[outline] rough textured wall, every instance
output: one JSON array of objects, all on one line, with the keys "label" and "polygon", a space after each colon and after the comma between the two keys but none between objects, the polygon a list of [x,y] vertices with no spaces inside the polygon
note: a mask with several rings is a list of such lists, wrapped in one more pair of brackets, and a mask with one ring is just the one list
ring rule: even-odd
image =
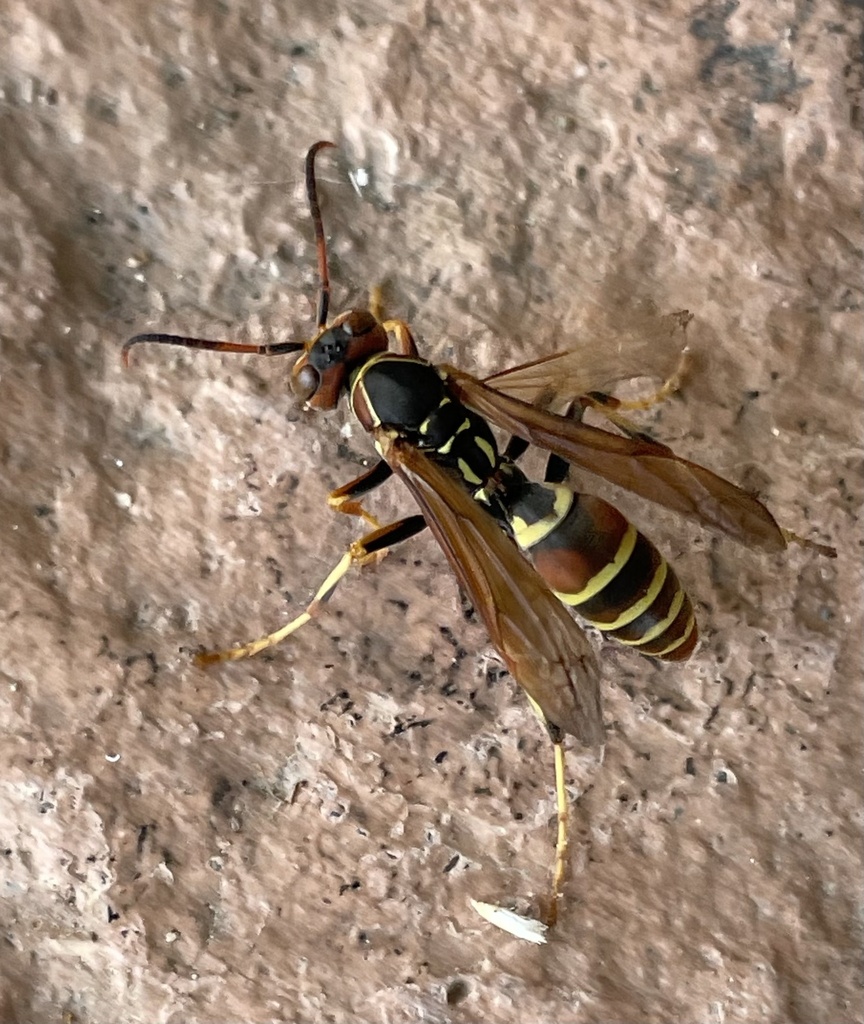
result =
[{"label": "rough textured wall", "polygon": [[[659,4],[453,2],[113,3],[6,0],[1,13],[0,450],[2,745],[0,752],[0,1018],[3,1022],[382,1021],[853,1022],[863,1018],[860,984],[861,700],[861,10],[843,2]],[[549,744],[475,622],[465,622],[443,554],[424,536],[344,584],[329,613],[270,656],[201,672],[187,652],[257,636],[300,610],[358,528],[325,510],[325,492],[361,472],[371,448],[343,413],[317,418],[296,409],[281,361],[142,348],[124,372],[117,351],[130,332],[150,328],[248,340],[305,338],[314,317],[315,259],[300,175],[305,148],[321,137],[340,144],[320,162],[337,311],[383,282],[390,311],[411,320],[429,356],[485,373],[590,337],[614,338],[641,305],[693,310],[694,367],[682,394],[645,417],[656,437],[757,492],[792,530],[837,545],[835,562],[796,547],[780,558],[755,554],[632,499],[621,504],[673,559],[699,610],[705,641],[691,664],[673,670],[604,648],[607,742],[604,765],[570,752],[574,824],[563,918],[546,948],[528,947],[490,929],[469,910],[470,895],[535,911],[547,888],[555,817]],[[411,506],[393,482],[374,501],[382,517]]]}]

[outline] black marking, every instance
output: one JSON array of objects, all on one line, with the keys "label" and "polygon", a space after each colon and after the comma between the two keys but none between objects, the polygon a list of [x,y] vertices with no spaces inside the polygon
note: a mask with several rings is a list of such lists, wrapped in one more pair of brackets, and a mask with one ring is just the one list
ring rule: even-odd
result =
[{"label": "black marking", "polygon": [[[608,634],[617,639],[633,642],[643,638],[669,614],[676,596],[682,590],[675,575],[667,563],[667,573],[662,587],[652,603],[648,608],[629,623]],[[665,630],[644,647],[639,647],[643,653],[647,653],[652,646],[662,651],[675,637],[671,628],[685,609],[689,616],[690,610],[686,596],[674,620],[667,626]],[[621,571],[626,571],[626,567]]]},{"label": "black marking", "polygon": [[578,613],[589,621],[604,624],[616,619],[646,594],[661,560],[650,542],[640,533],[630,557],[617,574],[599,593],[578,606]]}]

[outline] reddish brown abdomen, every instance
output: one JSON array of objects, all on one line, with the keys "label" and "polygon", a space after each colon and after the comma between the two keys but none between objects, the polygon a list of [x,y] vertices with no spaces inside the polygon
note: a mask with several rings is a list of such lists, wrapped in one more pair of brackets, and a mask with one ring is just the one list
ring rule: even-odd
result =
[{"label": "reddish brown abdomen", "polygon": [[685,660],[692,652],[699,637],[692,605],[673,570],[653,544],[608,503],[592,495],[576,494],[562,485],[531,484],[513,507],[511,522],[516,540],[558,597],[598,630],[646,655],[669,660]]}]

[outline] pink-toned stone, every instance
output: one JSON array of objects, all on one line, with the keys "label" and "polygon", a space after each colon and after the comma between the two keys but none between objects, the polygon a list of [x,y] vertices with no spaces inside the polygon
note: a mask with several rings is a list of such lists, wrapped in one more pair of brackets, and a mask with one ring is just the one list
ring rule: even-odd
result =
[{"label": "pink-toned stone", "polygon": [[[462,3],[147,4],[8,0],[0,17],[0,532],[0,729],[0,1019],[5,1022],[411,1021],[846,1022],[861,1021],[861,320],[860,23],[853,5]],[[547,891],[555,831],[550,748],[520,693],[498,670],[481,628],[461,618],[455,584],[431,538],[419,538],[343,585],[327,614],[270,657],[199,671],[187,652],[253,638],[297,614],[358,530],[325,509],[325,492],[361,472],[371,448],[342,413],[316,419],[296,409],[287,388],[288,362],[141,347],[123,372],[118,346],[144,328],[251,340],[304,338],[314,317],[315,253],[302,188],[302,155],[320,137],[340,144],[321,158],[321,195],[331,246],[335,312],[384,283],[390,312],[410,320],[427,355],[484,373],[566,346],[604,325],[622,331],[640,303],[693,311],[694,367],[682,393],[644,420],[660,440],[759,493],[788,528],[838,546],[836,562],[794,547],[783,559],[754,554],[633,499],[620,504],[673,561],[700,614],[704,643],[689,665],[659,669],[633,656],[605,650],[605,763],[570,754],[575,801],[570,872],[559,925],[543,948],[511,941],[473,915],[471,896],[534,913]],[[394,481],[374,501],[382,518],[411,506]]]}]

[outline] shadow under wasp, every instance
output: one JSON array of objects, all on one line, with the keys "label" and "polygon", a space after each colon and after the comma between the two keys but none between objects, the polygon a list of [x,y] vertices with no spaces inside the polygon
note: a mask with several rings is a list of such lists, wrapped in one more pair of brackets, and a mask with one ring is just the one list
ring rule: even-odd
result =
[{"label": "shadow under wasp", "polygon": [[[271,634],[233,649],[198,654],[198,665],[249,657],[281,641],[307,623],[330,597],[350,568],[380,558],[387,549],[430,527],[464,590],[484,621],[493,642],[549,734],[554,750],[558,828],[551,895],[543,923],[492,905],[471,901],[484,918],[522,938],[541,943],[557,918],[566,866],[568,819],[563,740],[568,733],[587,746],[598,747],[604,740],[597,659],[587,635],[568,608],[602,633],[644,655],[667,661],[682,661],[693,653],[698,635],[693,608],[673,569],[651,542],[604,499],[572,490],[565,482],[572,465],[751,546],[778,553],[793,539],[832,557],[833,549],[800,538],[780,527],[765,506],[746,491],[634,429],[621,414],[622,408],[645,408],[677,387],[674,375],[651,398],[622,404],[596,387],[635,376],[626,370],[627,351],[600,353],[592,366],[582,351],[565,351],[480,379],[449,365],[434,365],[421,358],[407,322],[383,318],[377,295],[368,309],[352,309],[328,323],[330,292],[327,252],[315,177],[316,154],[335,144],[321,140],[309,148],[305,164],[306,192],[316,239],[318,269],[317,332],[310,341],[254,345],[156,333],[137,334],[123,345],[124,363],[132,346],[149,342],[206,350],[271,356],[300,353],[292,368],[292,388],[309,409],[332,410],[344,396],[362,427],[371,434],[380,458],[370,470],[329,494],[331,508],[364,518],[374,529],[351,544],[301,615]],[[394,474],[406,483],[421,512],[382,526],[358,500]],[[531,444],[549,452],[544,481],[530,480],[516,463]],[[659,345],[684,328],[691,315],[683,312],[658,318],[647,340]],[[584,409],[596,409],[621,431],[617,434],[582,422]],[[511,440],[501,451],[489,424],[509,432]]]}]

